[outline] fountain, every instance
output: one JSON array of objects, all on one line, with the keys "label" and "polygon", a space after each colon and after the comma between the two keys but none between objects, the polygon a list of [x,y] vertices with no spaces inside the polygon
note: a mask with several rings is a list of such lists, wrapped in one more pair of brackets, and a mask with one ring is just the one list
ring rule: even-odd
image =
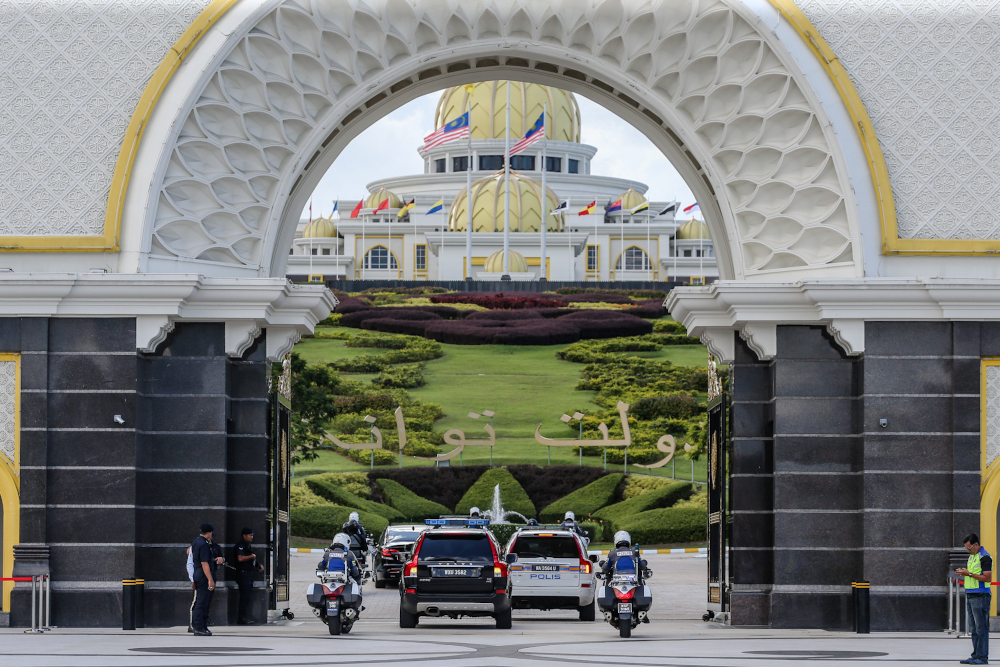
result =
[{"label": "fountain", "polygon": [[501,496],[499,484],[496,484],[494,491],[494,495],[491,508],[482,513],[493,523],[510,523],[507,519],[508,515],[519,517],[525,523],[527,523],[527,518],[519,512],[504,510],[502,506]]}]

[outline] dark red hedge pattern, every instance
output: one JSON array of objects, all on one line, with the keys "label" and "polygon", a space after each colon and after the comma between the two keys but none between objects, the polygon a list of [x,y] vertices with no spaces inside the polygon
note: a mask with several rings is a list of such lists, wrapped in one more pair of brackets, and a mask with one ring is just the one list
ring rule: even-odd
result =
[{"label": "dark red hedge pattern", "polygon": [[473,304],[492,309],[503,309],[507,310],[518,309],[526,309],[548,307],[560,307],[564,302],[558,299],[522,296],[505,296],[501,293],[495,296],[470,296],[460,295],[434,296],[430,297],[432,303],[438,304],[457,303],[464,303]]}]

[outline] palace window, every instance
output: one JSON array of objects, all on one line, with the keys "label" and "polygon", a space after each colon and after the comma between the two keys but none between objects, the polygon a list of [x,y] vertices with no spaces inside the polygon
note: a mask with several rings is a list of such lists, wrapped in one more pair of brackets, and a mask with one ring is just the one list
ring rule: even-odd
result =
[{"label": "palace window", "polygon": [[427,271],[427,246],[423,245],[413,246],[413,265],[415,266],[417,271]]},{"label": "palace window", "polygon": [[313,255],[317,255],[318,251],[318,249],[316,248],[311,248],[311,254]]},{"label": "palace window", "polygon": [[322,255],[330,255],[331,253],[329,248],[323,248],[322,251]]},{"label": "palace window", "polygon": [[366,254],[364,260],[364,269],[397,269],[398,267],[395,257],[389,251],[386,247],[380,245],[372,248]]},{"label": "palace window", "polygon": [[463,172],[468,170],[469,166],[469,160],[468,156],[462,156],[458,157],[453,157],[453,172]]},{"label": "palace window", "polygon": [[598,247],[593,245],[587,245],[587,271],[596,272],[598,269]]},{"label": "palace window", "polygon": [[504,166],[504,155],[479,155],[479,170],[486,171],[496,171],[502,169]]},{"label": "palace window", "polygon": [[511,168],[514,169],[524,171],[533,171],[535,168],[535,156],[527,155],[516,155],[511,157]]},{"label": "palace window", "polygon": [[551,172],[561,172],[561,158],[557,157],[546,157],[546,171]]},{"label": "palace window", "polygon": [[575,174],[579,174],[579,160],[569,159],[568,162],[568,173]]},{"label": "palace window", "polygon": [[622,259],[624,256],[625,270],[649,270],[652,268],[648,256],[644,250],[636,246],[628,247],[622,257],[620,256],[616,265],[616,270],[622,270]]},{"label": "palace window", "polygon": [[444,158],[434,160],[435,173],[446,173],[446,159]]},{"label": "palace window", "polygon": [[683,257],[691,257],[692,255],[692,251],[690,250],[684,250],[683,253]]}]

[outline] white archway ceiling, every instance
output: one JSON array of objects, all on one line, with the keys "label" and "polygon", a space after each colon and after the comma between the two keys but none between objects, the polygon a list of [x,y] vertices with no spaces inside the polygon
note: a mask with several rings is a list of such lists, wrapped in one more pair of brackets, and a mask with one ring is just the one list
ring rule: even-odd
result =
[{"label": "white archway ceiling", "polygon": [[804,275],[855,276],[861,273],[856,206],[829,123],[811,91],[771,33],[761,34],[748,21],[754,17],[737,3],[670,0],[650,5],[607,0],[589,5],[511,0],[503,11],[493,3],[409,3],[398,0],[365,3],[340,0],[287,0],[231,39],[201,88],[191,92],[160,162],[146,224],[147,268],[199,265],[201,271],[272,273],[279,232],[284,207],[295,202],[295,185],[306,174],[333,159],[317,160],[334,137],[367,109],[412,86],[457,72],[476,78],[492,78],[491,68],[517,67],[616,96],[651,121],[689,157],[688,175],[699,174],[716,195],[721,220],[710,217],[714,236],[728,238],[734,278]]}]

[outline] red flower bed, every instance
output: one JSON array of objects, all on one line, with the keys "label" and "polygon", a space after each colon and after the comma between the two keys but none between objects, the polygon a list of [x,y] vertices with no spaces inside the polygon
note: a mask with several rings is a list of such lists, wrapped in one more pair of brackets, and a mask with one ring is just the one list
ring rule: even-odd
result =
[{"label": "red flower bed", "polygon": [[340,324],[346,327],[359,328],[364,321],[372,319],[417,320],[443,320],[439,315],[414,309],[394,308],[373,308],[344,315],[341,319]]},{"label": "red flower bed", "polygon": [[564,304],[563,300],[526,296],[505,296],[502,292],[495,295],[463,295],[431,296],[432,303],[465,303],[477,305],[491,309],[501,309],[508,310],[558,307]]}]

